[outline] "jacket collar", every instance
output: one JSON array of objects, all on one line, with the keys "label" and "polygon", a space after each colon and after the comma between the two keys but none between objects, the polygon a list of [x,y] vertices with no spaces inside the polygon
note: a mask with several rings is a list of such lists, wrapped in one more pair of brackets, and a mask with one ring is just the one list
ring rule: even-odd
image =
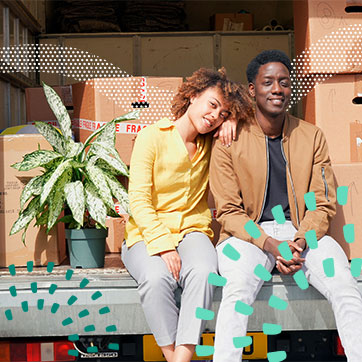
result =
[{"label": "jacket collar", "polygon": [[156,123],[156,124],[158,128],[163,129],[167,129],[175,127],[174,122],[173,122],[167,118],[163,118]]}]

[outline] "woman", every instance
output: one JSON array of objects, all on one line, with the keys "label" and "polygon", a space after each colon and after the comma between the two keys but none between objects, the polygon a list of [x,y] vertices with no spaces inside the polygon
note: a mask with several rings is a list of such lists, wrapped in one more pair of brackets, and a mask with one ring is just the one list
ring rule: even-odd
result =
[{"label": "woman", "polygon": [[[126,227],[126,239],[122,249],[122,259],[129,272],[137,281],[141,301],[148,324],[167,361],[176,362],[190,362],[205,322],[195,317],[196,307],[207,308],[211,307],[213,288],[207,282],[209,274],[217,272],[217,260],[215,250],[211,241],[213,233],[210,227],[211,217],[207,202],[208,169],[212,140],[212,136],[207,134],[218,128],[227,118],[241,119],[251,112],[251,104],[245,89],[227,78],[224,69],[218,72],[201,68],[183,83],[173,101],[172,110],[176,120],[173,122],[165,118],[142,130],[137,137],[131,159],[129,193],[132,215]],[[174,298],[174,292],[179,285],[182,289],[181,308],[177,307]],[[232,132],[229,124],[226,129],[229,139]]]}]

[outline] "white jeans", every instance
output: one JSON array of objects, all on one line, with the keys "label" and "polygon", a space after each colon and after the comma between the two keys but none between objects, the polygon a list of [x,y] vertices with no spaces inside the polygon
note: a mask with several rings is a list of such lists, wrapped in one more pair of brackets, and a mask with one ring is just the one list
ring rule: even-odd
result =
[{"label": "white jeans", "polygon": [[[276,263],[273,256],[250,243],[236,238],[232,236],[217,246],[217,250],[220,274],[227,279],[227,283],[223,288],[223,295],[218,314],[216,326],[214,362],[242,362],[242,349],[235,348],[233,344],[233,337],[246,336],[248,317],[235,311],[235,304],[238,299],[249,305],[253,304],[262,285],[263,281],[254,274],[255,267],[259,264],[263,265],[267,270],[271,271]],[[351,274],[347,257],[338,243],[332,237],[324,236],[318,242],[318,248],[313,250],[308,248],[301,254],[305,259],[303,270],[309,283],[315,287],[330,302],[335,316],[338,332],[347,357],[348,362],[362,362],[362,299],[356,281]],[[266,233],[277,240],[292,240],[296,231],[290,220],[281,225],[272,220],[261,224]],[[238,261],[231,260],[223,254],[222,250],[226,243],[231,244],[241,255]],[[325,276],[322,261],[330,257],[334,258],[335,276],[330,278]]]}]

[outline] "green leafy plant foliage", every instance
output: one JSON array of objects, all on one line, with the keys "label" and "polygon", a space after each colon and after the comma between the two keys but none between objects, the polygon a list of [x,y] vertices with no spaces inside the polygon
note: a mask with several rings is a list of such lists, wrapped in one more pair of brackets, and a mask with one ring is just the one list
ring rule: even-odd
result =
[{"label": "green leafy plant foliage", "polygon": [[[48,102],[59,123],[60,131],[51,125],[41,122],[35,122],[36,128],[49,143],[54,150],[37,150],[24,156],[22,161],[11,165],[20,171],[26,171],[39,167],[43,167],[43,173],[31,179],[24,188],[20,200],[21,211],[18,218],[13,225],[10,234],[11,235],[23,230],[22,240],[25,244],[26,229],[34,218],[37,226],[46,226],[48,232],[59,222],[66,222],[69,228],[105,227],[106,216],[117,216],[114,205],[116,200],[126,212],[130,214],[128,194],[126,190],[118,180],[116,176],[129,176],[128,167],[124,164],[115,147],[116,135],[116,123],[128,120],[137,119],[139,115],[139,110],[130,112],[105,124],[91,134],[84,144],[72,140],[71,121],[69,115],[59,96],[51,87],[43,83],[43,88]],[[60,218],[63,210],[67,216]]]}]

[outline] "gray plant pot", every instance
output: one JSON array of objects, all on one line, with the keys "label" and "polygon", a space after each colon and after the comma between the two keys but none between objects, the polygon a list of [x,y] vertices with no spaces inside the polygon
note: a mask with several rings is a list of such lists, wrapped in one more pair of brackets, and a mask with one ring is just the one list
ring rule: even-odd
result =
[{"label": "gray plant pot", "polygon": [[108,229],[66,229],[65,231],[69,252],[70,262],[71,268],[99,268],[104,267],[105,249],[106,238],[108,234]]}]

